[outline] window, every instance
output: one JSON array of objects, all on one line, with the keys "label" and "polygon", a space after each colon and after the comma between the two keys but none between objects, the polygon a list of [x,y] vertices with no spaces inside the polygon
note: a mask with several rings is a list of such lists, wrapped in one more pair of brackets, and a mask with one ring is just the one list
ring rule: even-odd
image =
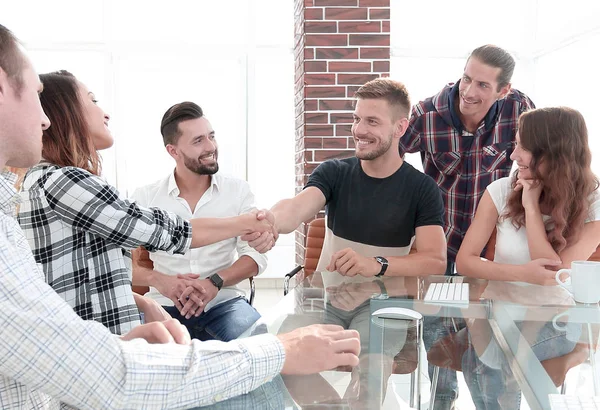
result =
[{"label": "window", "polygon": [[[292,1],[269,0],[240,2],[175,0],[168,2],[93,0],[84,2],[73,0],[23,0],[2,11],[3,21],[24,43],[37,70],[41,73],[62,69],[72,72],[96,94],[103,109],[111,116],[110,127],[115,139],[115,147],[102,152],[105,178],[127,196],[135,189],[163,177],[173,169],[174,163],[165,150],[159,128],[163,113],[173,104],[186,100],[194,101],[202,107],[216,131],[220,152],[219,160],[221,172],[248,180],[261,207],[271,207],[277,200],[294,195],[294,151],[295,147],[293,34],[294,20],[294,5]],[[283,236],[271,254],[267,275],[281,276],[294,266],[294,235]]]}]

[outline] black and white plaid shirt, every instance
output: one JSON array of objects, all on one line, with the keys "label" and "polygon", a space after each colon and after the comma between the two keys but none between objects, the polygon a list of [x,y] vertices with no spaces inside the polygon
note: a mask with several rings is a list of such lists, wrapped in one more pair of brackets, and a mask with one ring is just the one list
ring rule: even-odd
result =
[{"label": "black and white plaid shirt", "polygon": [[100,178],[82,169],[73,167],[59,167],[45,162],[30,169],[23,182],[22,203],[19,211],[18,220],[30,244],[36,261],[42,265],[46,280],[62,298],[66,300],[83,319],[99,321],[116,334],[124,334],[140,323],[138,311],[131,288],[131,259],[129,250],[142,246],[151,251],[159,250],[182,254],[191,247],[191,224],[174,214],[155,208],[148,209],[137,206],[134,202],[120,199],[117,190]]}]

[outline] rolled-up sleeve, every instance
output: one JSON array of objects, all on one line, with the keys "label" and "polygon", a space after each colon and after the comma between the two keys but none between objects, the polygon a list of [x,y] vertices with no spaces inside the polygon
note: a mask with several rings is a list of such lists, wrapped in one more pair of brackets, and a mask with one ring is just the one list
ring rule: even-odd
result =
[{"label": "rolled-up sleeve", "polygon": [[88,231],[124,248],[131,249],[143,246],[150,251],[162,250],[171,253],[183,254],[191,247],[192,229],[189,222],[172,213],[156,208],[147,208],[139,206],[136,202],[121,199],[117,190],[100,178],[80,168],[65,167],[49,170],[39,182],[49,206],[61,220],[79,230]]}]

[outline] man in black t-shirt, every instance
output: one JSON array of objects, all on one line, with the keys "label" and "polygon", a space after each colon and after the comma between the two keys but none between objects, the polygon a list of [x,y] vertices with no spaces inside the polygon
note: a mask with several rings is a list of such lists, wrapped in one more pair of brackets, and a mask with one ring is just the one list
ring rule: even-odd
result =
[{"label": "man in black t-shirt", "polygon": [[[410,104],[408,93],[403,84],[386,78],[380,78],[364,84],[355,94],[357,100],[352,128],[356,156],[348,159],[326,161],[313,172],[304,190],[293,198],[280,201],[271,209],[277,230],[276,234],[251,234],[241,238],[249,241],[250,245],[263,252],[271,248],[278,233],[290,233],[303,222],[312,218],[326,205],[327,229],[318,270],[336,271],[342,276],[411,276],[444,273],[446,268],[446,243],[443,230],[443,203],[437,184],[431,178],[404,162],[396,148],[400,138],[407,129]],[[417,251],[408,254],[412,246]]]},{"label": "man in black t-shirt", "polygon": [[[368,388],[369,348],[370,298],[375,287],[390,295],[406,295],[408,286],[403,276],[442,274],[446,271],[446,242],[442,226],[444,209],[439,188],[432,178],[418,171],[400,157],[397,147],[400,138],[407,130],[410,105],[408,93],[403,84],[386,78],[380,78],[367,83],[357,90],[352,135],[356,146],[355,157],[339,160],[327,160],[312,173],[304,190],[293,198],[278,202],[265,217],[274,218],[275,233],[252,234],[241,237],[261,253],[271,249],[278,233],[290,233],[303,222],[311,219],[325,206],[327,219],[325,238],[317,270],[323,272],[321,276],[326,291],[324,312],[287,317],[279,330],[296,328],[301,323],[312,320],[317,323],[337,324],[359,331],[362,349],[359,367],[366,370],[352,373],[352,380],[345,396],[353,393],[353,386],[359,385],[359,401],[368,405],[373,398],[374,390]],[[388,363],[383,368],[385,381],[392,371],[394,357],[402,348],[410,332],[405,327],[389,331],[375,363]],[[322,380],[313,380],[311,395],[334,398],[337,394]],[[296,390],[291,384],[290,393],[301,402],[303,389]]]}]

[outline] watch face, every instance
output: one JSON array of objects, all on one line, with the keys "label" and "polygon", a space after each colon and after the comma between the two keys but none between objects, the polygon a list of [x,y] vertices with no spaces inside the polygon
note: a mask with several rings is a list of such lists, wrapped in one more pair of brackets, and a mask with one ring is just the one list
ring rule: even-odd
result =
[{"label": "watch face", "polygon": [[223,284],[223,281],[221,277],[217,274],[214,274],[209,278],[212,283],[220,290]]}]

